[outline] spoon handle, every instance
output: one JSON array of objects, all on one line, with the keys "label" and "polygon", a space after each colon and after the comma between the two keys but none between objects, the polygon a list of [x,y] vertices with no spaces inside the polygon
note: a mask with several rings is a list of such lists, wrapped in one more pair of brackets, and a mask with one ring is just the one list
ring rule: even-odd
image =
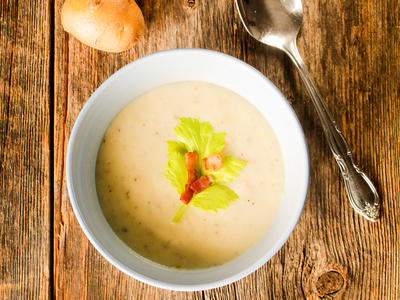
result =
[{"label": "spoon handle", "polygon": [[284,48],[285,51],[290,57],[296,66],[302,79],[306,86],[322,124],[323,129],[331,150],[339,166],[345,185],[346,190],[349,200],[355,211],[366,218],[371,221],[376,221],[379,216],[380,203],[378,194],[370,179],[366,176],[354,162],[350,149],[344,137],[331,117],[325,105],[319,92],[305,67],[297,48],[295,40]]}]

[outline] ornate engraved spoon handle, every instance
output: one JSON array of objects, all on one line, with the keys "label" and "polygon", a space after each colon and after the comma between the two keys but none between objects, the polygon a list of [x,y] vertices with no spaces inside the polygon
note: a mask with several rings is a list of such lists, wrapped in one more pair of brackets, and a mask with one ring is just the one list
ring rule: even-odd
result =
[{"label": "ornate engraved spoon handle", "polygon": [[296,66],[302,79],[306,86],[322,124],[324,132],[329,144],[331,150],[339,166],[345,184],[346,190],[350,203],[357,212],[366,218],[371,221],[376,221],[379,216],[380,201],[376,190],[369,178],[363,173],[353,160],[352,154],[344,137],[332,119],[325,105],[319,92],[305,67],[297,48],[295,40],[286,46],[284,50],[290,57]]}]

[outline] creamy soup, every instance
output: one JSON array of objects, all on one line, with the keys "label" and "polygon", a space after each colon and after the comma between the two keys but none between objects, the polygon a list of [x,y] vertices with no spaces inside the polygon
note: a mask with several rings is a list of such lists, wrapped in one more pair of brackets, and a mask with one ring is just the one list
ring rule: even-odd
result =
[{"label": "creamy soup", "polygon": [[[103,212],[113,230],[132,249],[146,258],[167,266],[179,268],[203,268],[218,265],[237,257],[258,241],[266,231],[276,215],[283,194],[284,174],[281,150],[273,131],[258,110],[240,96],[227,89],[204,82],[181,82],[158,87],[136,98],[119,113],[107,129],[98,154],[96,170],[97,191]],[[227,185],[238,194],[239,199],[231,204],[228,209],[216,212],[208,212],[189,206],[179,223],[172,223],[171,220],[181,204],[177,192],[164,177],[164,169],[167,162],[167,140],[175,140],[174,127],[178,125],[180,117],[198,118],[201,122],[209,121],[215,132],[226,131],[226,144],[223,153],[248,161],[240,175]]]}]

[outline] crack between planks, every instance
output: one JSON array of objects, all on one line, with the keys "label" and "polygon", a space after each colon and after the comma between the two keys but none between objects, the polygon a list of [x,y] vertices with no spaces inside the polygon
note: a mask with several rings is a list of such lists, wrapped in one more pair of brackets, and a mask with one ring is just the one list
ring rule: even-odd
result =
[{"label": "crack between planks", "polygon": [[[53,219],[53,222],[59,224],[55,228],[57,232],[54,233],[54,240],[53,238],[54,250],[53,248],[54,254],[53,277],[54,283],[57,283],[57,273],[56,271],[58,262],[56,253],[58,253],[61,247],[60,245],[61,241],[60,241],[64,225],[64,217],[62,211],[62,193],[64,177],[65,157],[64,158],[65,146],[66,126],[68,111],[68,101],[69,67],[69,37],[67,34],[65,42],[65,51],[66,55],[65,59],[65,84],[64,86],[65,90],[65,94],[63,111],[64,113],[63,118],[62,127],[60,131],[60,136],[58,141],[60,149],[58,152],[59,156],[58,157],[61,161],[60,175],[58,189],[59,201],[58,206],[57,219]],[[54,178],[56,178],[55,169],[53,170]],[[53,291],[56,296],[56,285]],[[53,114],[56,114],[55,110]],[[54,215],[55,217],[55,210]]]},{"label": "crack between planks", "polygon": [[54,193],[54,125],[55,101],[54,97],[55,93],[55,22],[55,1],[53,0],[49,4],[49,11],[50,43],[49,47],[50,49],[49,72],[49,113],[50,117],[49,134],[49,165],[50,169],[49,198],[50,202],[49,207],[50,212],[49,216],[50,220],[50,244],[49,265],[50,269],[49,284],[49,299],[55,299],[54,290],[54,200],[55,202]]}]

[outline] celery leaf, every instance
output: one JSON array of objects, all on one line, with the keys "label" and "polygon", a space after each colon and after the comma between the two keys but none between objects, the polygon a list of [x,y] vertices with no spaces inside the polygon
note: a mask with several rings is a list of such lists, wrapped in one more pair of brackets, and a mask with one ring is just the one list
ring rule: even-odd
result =
[{"label": "celery leaf", "polygon": [[209,122],[201,122],[197,119],[187,118],[181,118],[180,123],[175,129],[175,135],[178,141],[183,144],[188,152],[195,152],[199,155],[199,159],[206,157],[211,154],[215,154],[221,152],[225,145],[225,132],[213,133],[213,129]]},{"label": "celery leaf", "polygon": [[236,177],[238,177],[240,172],[247,163],[244,161],[237,159],[233,158],[233,156],[229,155],[224,157],[224,162],[223,167],[219,170],[215,172],[206,172],[207,175],[212,175],[213,178],[216,183],[220,183],[222,182],[226,183],[230,182]]},{"label": "celery leaf", "polygon": [[172,186],[177,190],[178,194],[182,194],[184,192],[186,184],[187,184],[188,176],[187,170],[185,166],[185,160],[184,153],[175,150],[168,153],[169,159],[168,163],[165,167],[165,176]]},{"label": "celery leaf", "polygon": [[217,212],[218,209],[228,209],[230,202],[234,201],[239,198],[235,192],[225,185],[214,184],[203,191],[197,194],[195,194],[189,204],[197,208],[201,209],[205,211],[213,211]]}]

